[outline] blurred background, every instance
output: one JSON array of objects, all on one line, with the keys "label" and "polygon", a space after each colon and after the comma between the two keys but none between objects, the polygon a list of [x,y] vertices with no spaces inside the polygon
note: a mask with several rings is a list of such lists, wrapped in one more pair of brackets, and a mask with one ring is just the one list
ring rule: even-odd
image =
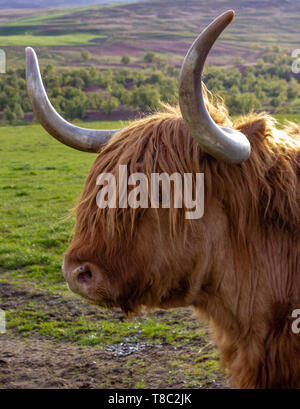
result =
[{"label": "blurred background", "polygon": [[102,119],[131,119],[143,112],[158,108],[161,101],[177,104],[177,80],[183,57],[194,39],[208,23],[220,13],[231,8],[236,11],[236,20],[224,33],[211,52],[205,74],[205,80],[209,89],[224,97],[232,116],[252,110],[266,110],[279,114],[298,114],[300,106],[300,76],[292,73],[292,51],[298,47],[299,38],[298,19],[300,3],[286,0],[270,0],[266,1],[252,0],[214,0],[209,2],[196,0],[110,1],[88,1],[89,5],[80,0],[50,1],[1,1],[0,47],[6,52],[7,64],[7,75],[0,78],[0,116],[1,122],[31,121],[30,106],[26,93],[24,79],[24,47],[31,46],[35,48],[39,58],[44,79],[55,108],[69,119],[97,120]]}]

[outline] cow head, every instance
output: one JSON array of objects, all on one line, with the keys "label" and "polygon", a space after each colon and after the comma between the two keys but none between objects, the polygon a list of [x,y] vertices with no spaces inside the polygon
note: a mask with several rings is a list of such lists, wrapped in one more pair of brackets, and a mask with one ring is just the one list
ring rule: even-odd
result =
[{"label": "cow head", "polygon": [[[194,173],[204,171],[209,160],[238,164],[246,160],[250,154],[250,144],[245,135],[237,130],[229,127],[227,118],[218,118],[210,113],[201,78],[205,61],[210,49],[221,33],[232,20],[234,15],[233,11],[228,11],[217,18],[205,29],[192,45],[183,62],[179,83],[179,109],[152,116],[136,122],[125,129],[110,131],[79,128],[65,121],[54,109],[48,99],[43,85],[35,52],[30,48],[26,48],[27,76],[28,91],[35,115],[47,131],[62,143],[82,151],[100,153],[91,170],[77,208],[77,220],[74,238],[65,256],[62,272],[71,290],[93,303],[104,306],[120,306],[126,311],[135,310],[141,305],[165,308],[192,304],[198,294],[199,282],[211,270],[221,271],[229,250],[224,239],[225,216],[218,202],[211,201],[203,219],[196,222],[184,222],[181,211],[173,209],[118,209],[106,210],[97,208],[96,199],[98,190],[97,175],[109,171],[117,175],[119,164],[128,165],[133,171]],[[213,237],[207,238],[207,225],[215,225]]]}]

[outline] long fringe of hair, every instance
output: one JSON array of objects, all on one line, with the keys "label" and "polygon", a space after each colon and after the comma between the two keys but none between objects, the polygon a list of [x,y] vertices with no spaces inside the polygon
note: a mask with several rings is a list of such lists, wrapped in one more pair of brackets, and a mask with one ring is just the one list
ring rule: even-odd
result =
[{"label": "long fringe of hair", "polygon": [[[150,182],[151,173],[160,173],[165,172],[170,175],[174,173],[204,173],[205,181],[205,207],[209,204],[212,196],[219,199],[228,215],[231,235],[236,245],[237,253],[241,254],[241,248],[248,249],[251,235],[264,225],[280,229],[284,228],[299,232],[300,203],[299,192],[300,142],[300,130],[296,124],[288,123],[283,132],[276,129],[276,120],[265,113],[248,115],[237,119],[232,123],[225,106],[222,101],[205,92],[206,107],[217,125],[232,126],[245,134],[251,143],[252,150],[250,158],[242,164],[232,165],[216,160],[201,150],[199,146],[191,136],[182,118],[179,108],[165,105],[162,111],[136,121],[115,135],[99,154],[90,172],[80,199],[76,207],[77,218],[76,231],[80,241],[95,241],[100,233],[107,247],[111,246],[112,242],[126,236],[127,240],[134,235],[142,216],[147,209],[97,208],[96,196],[100,188],[95,183],[99,174],[110,172],[116,176],[118,193],[118,165],[127,165],[128,173],[143,172]],[[168,213],[170,241],[180,231],[193,227],[193,221],[185,219],[185,207],[181,209],[171,208]],[[159,213],[157,209],[157,221],[159,226]]]}]

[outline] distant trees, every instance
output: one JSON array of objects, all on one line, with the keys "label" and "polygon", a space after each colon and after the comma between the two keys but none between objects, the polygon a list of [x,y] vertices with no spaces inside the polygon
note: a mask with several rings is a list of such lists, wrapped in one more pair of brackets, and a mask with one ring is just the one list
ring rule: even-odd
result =
[{"label": "distant trees", "polygon": [[128,55],[124,55],[121,59],[121,64],[126,65],[130,64],[131,60],[129,56]]},{"label": "distant trees", "polygon": [[234,115],[241,114],[245,114],[254,111],[260,110],[262,106],[260,101],[256,98],[255,94],[251,93],[235,93],[237,94],[230,95],[226,98],[226,102],[231,114]]},{"label": "distant trees", "polygon": [[18,120],[19,120],[23,119],[24,115],[24,113],[22,109],[20,104],[17,103],[12,106],[6,106],[3,112],[3,121],[10,123],[8,124],[13,124]]},{"label": "distant trees", "polygon": [[81,52],[81,59],[85,61],[89,60],[91,57],[91,55],[89,51],[85,51]]},{"label": "distant trees", "polygon": [[241,67],[242,59],[238,60],[241,71],[233,67],[225,70],[217,67],[208,67],[205,71],[205,82],[210,90],[221,95],[224,99],[229,109],[231,114],[235,115],[253,110],[267,109],[272,111],[279,112],[289,111],[293,109],[298,110],[300,94],[300,77],[293,74],[291,68],[292,60],[288,52],[276,46],[272,46],[265,49],[261,58],[257,60],[256,64],[248,67]]},{"label": "distant trees", "polygon": [[144,57],[144,61],[148,63],[150,63],[154,62],[156,58],[156,54],[153,52],[147,52]]},{"label": "distant trees", "polygon": [[[152,52],[147,52],[143,58],[144,62],[139,69],[132,69],[128,67],[130,63],[130,56],[122,55],[120,68],[115,70],[109,69],[105,71],[99,70],[93,66],[87,69],[65,69],[57,72],[53,65],[49,64],[43,69],[42,76],[52,103],[59,113],[70,119],[78,118],[83,119],[88,111],[99,110],[109,114],[121,107],[127,107],[137,110],[153,110],[158,108],[161,102],[167,102],[171,104],[178,104],[178,69],[168,64],[163,58]],[[299,111],[300,99],[300,76],[294,75],[291,70],[292,59],[287,52],[275,47],[267,47],[255,65],[243,67],[240,58],[238,66],[225,69],[221,67],[209,66],[205,69],[204,80],[209,90],[223,97],[232,115],[236,115],[254,110],[268,109],[275,112],[294,111]],[[30,111],[31,107],[27,93],[24,68],[16,70],[8,70],[6,75],[0,77],[0,107],[4,123],[15,123],[23,119],[24,113]],[[89,58],[89,53],[87,53],[83,58]]]},{"label": "distant trees", "polygon": [[84,118],[86,111],[86,101],[87,97],[83,92],[81,96],[77,95],[71,99],[64,102],[63,107],[63,109],[65,116],[69,119],[81,118],[80,119]]},{"label": "distant trees", "polygon": [[141,108],[139,109],[146,110],[153,109],[159,106],[160,100],[160,94],[158,90],[149,84],[144,84],[146,85],[141,85],[140,87],[136,87],[132,90],[131,101],[131,105],[136,108]]},{"label": "distant trees", "polygon": [[116,109],[119,107],[119,102],[118,98],[114,97],[109,97],[109,98],[105,100],[102,104],[102,108],[106,114],[110,114]]}]

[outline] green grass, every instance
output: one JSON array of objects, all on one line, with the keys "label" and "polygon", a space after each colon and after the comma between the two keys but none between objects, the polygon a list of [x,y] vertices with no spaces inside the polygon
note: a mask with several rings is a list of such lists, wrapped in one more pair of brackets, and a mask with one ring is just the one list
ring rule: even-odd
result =
[{"label": "green grass", "polygon": [[298,114],[275,114],[274,116],[277,120],[280,126],[284,125],[285,122],[288,121],[294,122],[300,124],[300,113]]},{"label": "green grass", "polygon": [[80,45],[89,43],[92,40],[96,38],[105,38],[105,35],[99,35],[84,33],[78,34],[54,35],[40,35],[40,36],[28,34],[22,35],[0,36],[0,46],[50,46],[75,45]]},{"label": "green grass", "polygon": [[[39,13],[35,15],[29,16],[19,17],[14,20],[9,20],[1,25],[9,26],[12,25],[35,24],[47,22],[51,22],[64,17],[68,17],[74,13],[82,13],[86,11],[96,11],[108,8],[112,8],[124,5],[125,4],[121,2],[119,3],[106,4],[98,6],[96,5],[92,5],[81,7],[65,8],[61,10],[49,9],[45,13],[45,9],[41,9]],[[37,10],[34,10],[36,14]]]},{"label": "green grass", "polygon": [[68,15],[74,11],[74,9],[64,9],[66,10],[58,11],[52,10],[47,10],[46,14],[43,10],[42,12],[36,15],[31,16],[19,17],[14,20],[9,20],[2,25],[7,26],[11,26],[27,24],[37,24],[45,22],[49,22],[49,20],[50,20]]},{"label": "green grass", "polygon": [[159,322],[154,318],[150,317],[138,318],[122,321],[113,317],[107,312],[107,317],[100,319],[89,319],[88,321],[84,315],[76,318],[63,314],[60,318],[51,316],[48,310],[41,305],[33,306],[28,305],[27,308],[7,312],[8,329],[15,329],[24,336],[27,336],[34,332],[40,335],[45,335],[54,338],[75,343],[79,345],[92,346],[96,345],[100,346],[113,345],[123,342],[125,339],[129,339],[133,342],[143,342],[154,345],[164,342],[179,347],[185,344],[197,342],[198,340],[200,345],[208,334],[197,322],[188,322],[188,320],[183,320],[179,323],[173,324],[172,319],[168,322]]},{"label": "green grass", "polygon": [[[14,127],[1,127],[0,132],[0,194],[1,208],[0,231],[0,269],[14,271],[16,275],[23,275],[26,280],[36,279],[42,282],[47,278],[46,282],[58,283],[63,281],[60,271],[62,256],[67,246],[72,229],[74,220],[68,217],[81,191],[86,177],[96,155],[82,153],[64,146],[51,137],[38,125],[30,125]],[[90,126],[111,128],[122,126],[122,123],[108,123],[94,123]]]}]

